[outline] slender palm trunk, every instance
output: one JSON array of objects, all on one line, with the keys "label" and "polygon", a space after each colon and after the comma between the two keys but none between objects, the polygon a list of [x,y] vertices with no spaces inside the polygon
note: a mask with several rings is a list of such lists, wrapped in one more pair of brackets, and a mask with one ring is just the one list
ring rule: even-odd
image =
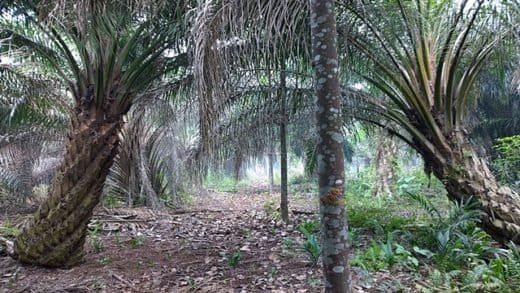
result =
[{"label": "slender palm trunk", "polygon": [[317,126],[319,134],[318,151],[317,159],[318,163],[319,190],[320,202],[323,268],[325,277],[325,292],[352,292],[351,286],[348,259],[348,251],[346,214],[344,196],[344,166],[341,95],[338,74],[337,36],[334,4],[335,0],[310,0],[310,19],[312,43],[312,56],[314,65],[317,100]]},{"label": "slender palm trunk", "polygon": [[142,191],[142,195],[144,198],[145,205],[152,208],[157,210],[162,209],[165,207],[164,203],[162,202],[159,193],[158,195],[155,189],[154,189],[151,177],[151,171],[149,167],[145,162],[149,156],[145,153],[145,149],[141,148],[139,156],[139,162],[140,182]]},{"label": "slender palm trunk", "polygon": [[513,241],[520,244],[520,196],[513,190],[504,186],[500,186],[492,173],[489,169],[485,160],[479,157],[463,132],[454,132],[446,142],[449,147],[438,154],[429,154],[423,155],[425,161],[431,168],[433,172],[444,184],[452,201],[466,201],[472,198],[478,201],[481,211],[481,227],[495,239],[502,242]]},{"label": "slender palm trunk", "polygon": [[287,115],[286,102],[286,75],[284,63],[282,63],[282,69],[280,73],[280,83],[279,96],[281,100],[281,111],[280,134],[280,145],[281,177],[281,198],[280,207],[282,220],[286,223],[290,222],[289,221],[288,206],[288,184],[287,151],[287,120],[286,113]]},{"label": "slender palm trunk", "polygon": [[118,134],[121,128],[122,114],[114,117],[96,109],[95,105],[79,105],[71,114],[71,129],[66,144],[66,148],[63,160],[57,170],[56,175],[49,191],[49,197],[40,207],[15,241],[14,246],[15,257],[22,262],[52,267],[70,266],[81,260],[83,253],[83,246],[85,241],[87,226],[95,206],[99,203],[104,183],[118,149],[119,139]]},{"label": "slender palm trunk", "polygon": [[376,175],[375,187],[372,193],[376,196],[385,197],[391,197],[393,193],[393,188],[395,181],[395,177],[396,175],[394,162],[397,150],[395,141],[391,138],[386,130],[381,129],[378,136],[378,142],[375,159]]},{"label": "slender palm trunk", "polygon": [[25,203],[27,199],[31,198],[33,194],[32,190],[33,186],[33,175],[32,173],[34,165],[35,160],[33,152],[38,150],[31,149],[29,142],[23,142],[20,146],[20,152],[21,156],[20,158],[21,162],[18,170],[21,180],[21,193],[20,202]]},{"label": "slender palm trunk", "polygon": [[15,143],[13,146],[14,151],[13,156],[13,164],[12,169],[19,179],[19,184],[17,185],[20,196],[16,199],[22,204],[26,203],[27,199],[31,198],[33,194],[32,189],[34,184],[33,175],[33,169],[36,161],[41,151],[41,147],[38,142],[24,137],[21,141]]},{"label": "slender palm trunk", "polygon": [[275,153],[274,152],[274,147],[272,139],[271,138],[269,143],[268,160],[268,167],[269,187],[269,195],[272,195],[274,191],[274,171],[273,173],[274,157]]},{"label": "slender palm trunk", "polygon": [[242,155],[238,152],[235,155],[234,161],[233,176],[235,180],[235,183],[237,183],[240,181],[241,177],[241,172],[243,161]]}]

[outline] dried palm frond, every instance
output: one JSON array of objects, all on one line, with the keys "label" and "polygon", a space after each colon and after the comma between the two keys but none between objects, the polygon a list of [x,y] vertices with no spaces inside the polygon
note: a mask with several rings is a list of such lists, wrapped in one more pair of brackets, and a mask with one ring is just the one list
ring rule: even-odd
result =
[{"label": "dried palm frond", "polygon": [[199,1],[195,23],[192,33],[194,41],[194,74],[199,101],[199,123],[201,139],[201,152],[210,155],[211,151],[217,148],[213,139],[220,126],[218,121],[225,120],[223,112],[236,110],[236,87],[253,87],[252,80],[261,76],[266,79],[283,65],[289,71],[294,71],[305,74],[309,69],[305,59],[309,56],[307,42],[307,1],[256,1],[234,0],[217,0],[213,1]]}]

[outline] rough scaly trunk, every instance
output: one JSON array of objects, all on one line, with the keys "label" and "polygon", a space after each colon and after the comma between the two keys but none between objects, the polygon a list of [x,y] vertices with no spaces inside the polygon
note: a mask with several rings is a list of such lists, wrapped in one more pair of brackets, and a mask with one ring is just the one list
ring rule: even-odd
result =
[{"label": "rough scaly trunk", "polygon": [[310,19],[312,43],[312,55],[315,74],[315,84],[317,99],[317,127],[319,134],[317,163],[318,167],[321,225],[322,255],[326,292],[352,292],[348,261],[348,251],[346,214],[344,196],[344,165],[342,119],[341,110],[341,94],[338,76],[338,60],[336,39],[337,35],[334,5],[334,0],[310,0]]},{"label": "rough scaly trunk", "polygon": [[478,200],[481,212],[481,227],[495,239],[502,242],[513,241],[520,244],[520,196],[510,188],[499,185],[495,177],[489,169],[485,160],[479,157],[473,147],[468,141],[463,132],[453,131],[447,144],[449,148],[438,154],[429,154],[423,155],[425,161],[430,167],[433,172],[444,184],[452,201],[467,201],[471,198]]},{"label": "rough scaly trunk", "polygon": [[117,153],[119,141],[118,134],[121,128],[122,113],[115,117],[98,110],[93,106],[78,106],[71,114],[71,129],[66,144],[66,148],[63,160],[57,170],[55,178],[49,190],[49,197],[40,207],[15,241],[14,246],[15,257],[22,262],[52,267],[58,267],[74,265],[82,259],[87,226],[94,208],[99,202],[106,177]]}]

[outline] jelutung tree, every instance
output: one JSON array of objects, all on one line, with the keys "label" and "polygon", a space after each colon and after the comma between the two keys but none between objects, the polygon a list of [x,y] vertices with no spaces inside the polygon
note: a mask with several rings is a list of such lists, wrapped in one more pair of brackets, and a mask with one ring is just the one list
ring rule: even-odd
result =
[{"label": "jelutung tree", "polygon": [[39,208],[14,242],[14,257],[22,262],[54,267],[73,265],[82,259],[87,226],[94,208],[98,204],[106,177],[117,153],[120,140],[118,135],[123,124],[123,116],[127,114],[135,100],[166,70],[167,66],[159,64],[164,51],[169,48],[175,40],[173,29],[154,30],[152,22],[146,21],[139,24],[126,17],[103,10],[86,18],[86,22],[76,23],[67,27],[51,23],[47,25],[35,24],[40,31],[38,37],[30,40],[24,44],[39,44],[31,47],[35,49],[42,59],[54,69],[68,87],[74,100],[74,106],[70,113],[70,129],[65,145],[65,154],[48,192],[48,199]]},{"label": "jelutung tree", "polygon": [[464,0],[460,5],[455,1],[424,1],[408,2],[399,0],[394,2],[383,2],[364,5],[349,2],[344,5],[357,28],[347,35],[348,41],[361,58],[353,67],[373,89],[377,89],[387,99],[379,99],[368,94],[360,95],[359,106],[349,114],[386,128],[403,139],[422,155],[427,168],[444,183],[451,200],[458,201],[476,199],[482,212],[481,227],[497,240],[520,242],[520,196],[508,187],[500,186],[488,167],[486,161],[478,156],[470,142],[465,127],[468,113],[477,96],[474,91],[474,83],[482,69],[503,37],[502,28],[489,20],[489,14],[483,1],[477,1],[472,8]]},{"label": "jelutung tree", "polygon": [[344,169],[343,138],[342,97],[339,79],[339,64],[337,46],[336,14],[333,0],[310,0],[310,24],[311,30],[313,63],[315,75],[315,88],[317,99],[317,127],[319,136],[317,157],[321,222],[322,256],[326,292],[352,292],[348,262],[347,227],[344,194]]},{"label": "jelutung tree", "polygon": [[[196,27],[198,31],[204,31],[196,41],[195,76],[199,76],[199,97],[203,99],[200,112],[201,124],[201,138],[208,141],[203,148],[210,149],[209,145],[219,144],[218,135],[227,129],[236,129],[236,127],[227,127],[221,128],[215,126],[228,108],[226,102],[234,85],[229,77],[234,75],[247,76],[242,70],[259,71],[271,68],[281,69],[280,59],[289,71],[296,72],[296,76],[310,72],[310,57],[307,37],[310,28],[308,15],[300,11],[310,11],[306,1],[230,1],[223,0],[208,2],[201,8]],[[317,72],[318,95],[321,99],[319,121],[319,125],[322,141],[319,160],[321,183],[320,193],[323,205],[323,253],[325,277],[328,291],[335,292],[346,292],[350,289],[348,277],[347,246],[343,193],[343,171],[341,97],[337,74],[338,66],[336,47],[336,34],[333,1],[314,1],[316,12],[311,17],[311,24],[326,31],[325,37],[321,31],[314,31],[316,38],[314,58]],[[258,125],[270,118],[263,114],[269,112],[270,107],[256,107],[254,102],[251,108],[244,108],[239,114],[258,117],[252,120],[250,126]],[[229,134],[236,136],[243,146],[251,143],[247,136],[238,136],[234,131]],[[245,126],[250,133],[257,130],[253,128]],[[326,99],[332,97],[330,104]]]}]

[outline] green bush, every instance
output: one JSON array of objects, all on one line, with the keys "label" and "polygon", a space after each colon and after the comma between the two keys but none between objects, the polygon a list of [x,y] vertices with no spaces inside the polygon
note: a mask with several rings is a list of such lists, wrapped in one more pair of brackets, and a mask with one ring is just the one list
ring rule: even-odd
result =
[{"label": "green bush", "polygon": [[304,242],[302,243],[301,247],[307,254],[312,264],[315,265],[318,263],[319,258],[321,254],[321,246],[319,242],[318,238],[315,234],[320,231],[320,224],[319,220],[313,219],[315,220],[310,220],[301,223],[297,226],[297,230],[303,234],[305,238]]},{"label": "green bush", "polygon": [[88,237],[89,241],[92,245],[94,248],[96,252],[100,252],[104,250],[104,244],[101,238],[101,226],[100,224],[96,224],[88,227]]},{"label": "green bush", "polygon": [[240,252],[234,252],[233,254],[229,255],[226,256],[226,261],[230,267],[234,267],[233,268],[237,266],[241,259],[241,255]]},{"label": "green bush", "polygon": [[11,237],[16,237],[20,232],[20,230],[18,228],[7,221],[0,225],[0,236]]},{"label": "green bush", "polygon": [[383,237],[389,232],[400,229],[413,222],[413,219],[400,214],[401,211],[402,213],[403,203],[398,200],[392,198],[388,199],[377,197],[360,197],[349,194],[346,197],[348,212],[347,211],[349,228],[364,229],[369,229]]},{"label": "green bush", "polygon": [[268,217],[275,220],[280,220],[281,218],[281,214],[279,210],[279,206],[277,201],[273,199],[270,199],[264,203],[263,208],[266,215]]},{"label": "green bush", "polygon": [[237,184],[239,183],[231,176],[225,176],[225,175],[210,173],[206,178],[205,183],[204,181],[204,186],[208,189],[214,190],[218,192],[230,192],[234,193],[238,191]]},{"label": "green bush", "polygon": [[[404,172],[397,184],[399,195],[392,198],[376,198],[368,195],[368,191],[364,186],[372,181],[368,171],[360,175],[360,180],[354,180],[354,187],[350,186],[345,198],[348,211],[349,228],[354,230],[353,235],[367,235],[373,239],[368,248],[358,250],[350,263],[367,271],[392,270],[398,263],[400,272],[404,268],[411,273],[421,267],[418,271],[427,278],[423,283],[417,284],[416,289],[425,292],[520,292],[520,253],[514,245],[507,249],[501,248],[489,235],[479,228],[480,217],[477,202],[472,200],[456,203],[449,202],[444,195],[446,191],[440,182],[434,178],[429,179],[421,169]],[[355,247],[353,240],[357,237],[351,237],[351,245]]]},{"label": "green bush", "polygon": [[320,228],[320,221],[316,219],[312,220],[308,220],[299,224],[297,227],[298,232],[299,231],[306,236],[319,232]]},{"label": "green bush", "polygon": [[520,187],[520,135],[519,135],[497,139],[497,144],[496,142],[495,149],[498,154],[498,158],[495,160],[493,165],[496,171],[497,175],[502,182],[513,185],[515,187]]},{"label": "green bush", "polygon": [[[499,248],[493,242],[490,236],[478,227],[479,215],[476,202],[471,200],[464,202],[453,204],[446,214],[439,211],[426,197],[419,195],[412,196],[427,213],[431,218],[415,230],[402,231],[401,237],[408,245],[413,247],[413,254],[422,262],[432,262],[436,267],[431,274],[429,280],[432,286],[442,291],[485,292],[520,292],[520,253],[513,244],[507,250]],[[423,292],[432,292],[424,288]]]},{"label": "green bush", "polygon": [[371,197],[372,187],[374,186],[375,178],[375,168],[364,168],[359,173],[355,174],[347,174],[346,181],[346,190],[349,195],[353,195],[359,197]]},{"label": "green bush", "polygon": [[409,268],[414,269],[419,266],[419,262],[417,258],[415,258],[411,252],[401,245],[394,242],[392,234],[387,235],[387,240],[385,243],[372,241],[371,247],[360,253],[356,254],[352,261],[352,265],[360,267],[368,271],[376,271],[393,267],[397,263]]},{"label": "green bush", "polygon": [[319,258],[321,254],[321,247],[318,241],[316,236],[312,234],[308,235],[306,235],[306,239],[303,243],[302,245],[302,249],[306,252],[312,264],[315,265],[318,263]]},{"label": "green bush", "polygon": [[306,175],[300,174],[295,176],[290,177],[288,184],[293,185],[295,185],[307,183],[311,182],[313,179],[313,178],[305,176]]},{"label": "green bush", "polygon": [[396,183],[398,193],[402,195],[407,193],[411,193],[418,194],[416,193],[425,194],[431,196],[443,196],[447,193],[442,182],[432,175],[428,176],[425,172],[423,168],[415,168],[410,170],[404,170],[400,171],[398,175],[398,179]]}]

